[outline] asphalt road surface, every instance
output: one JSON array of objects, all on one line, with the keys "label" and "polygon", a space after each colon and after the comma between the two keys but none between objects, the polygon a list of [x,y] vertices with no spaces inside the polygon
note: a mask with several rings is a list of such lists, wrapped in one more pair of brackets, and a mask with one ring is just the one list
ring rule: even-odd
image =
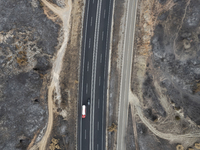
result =
[{"label": "asphalt road surface", "polygon": [[[78,112],[79,113],[78,118],[79,123],[78,126],[78,150],[105,150],[105,141],[106,111],[106,104],[108,64],[108,60],[110,37],[111,22],[112,18],[113,0],[86,0],[85,14],[84,18],[83,33],[82,49],[81,60],[80,81],[80,85],[79,89],[80,93],[79,99]],[[81,109],[82,111],[82,105],[86,105],[86,118],[82,119]],[[88,98],[90,98],[91,103],[89,106],[87,103]]]},{"label": "asphalt road surface", "polygon": [[137,8],[137,4],[138,0],[129,0],[127,5],[128,7],[127,11],[126,20],[125,36],[123,52],[123,60],[121,76],[120,98],[119,101],[120,102],[119,109],[118,123],[117,140],[117,150],[126,150],[126,143],[125,139],[128,119],[128,110],[129,98],[129,94],[131,78],[132,63],[133,57],[134,36],[135,30],[136,16]]}]

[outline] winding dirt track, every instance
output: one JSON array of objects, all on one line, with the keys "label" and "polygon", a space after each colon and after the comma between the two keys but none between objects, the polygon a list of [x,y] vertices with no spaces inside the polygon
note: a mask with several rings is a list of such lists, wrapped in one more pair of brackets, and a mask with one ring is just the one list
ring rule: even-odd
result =
[{"label": "winding dirt track", "polygon": [[61,48],[58,50],[56,58],[53,64],[53,68],[51,73],[52,79],[51,83],[48,90],[48,123],[47,128],[45,134],[40,142],[33,146],[31,149],[32,150],[39,148],[39,150],[45,150],[46,148],[47,142],[50,136],[52,130],[53,124],[53,101],[52,96],[54,91],[55,92],[57,96],[56,95],[56,99],[60,100],[61,98],[60,90],[59,79],[60,72],[62,68],[62,64],[64,55],[67,47],[67,43],[69,38],[70,22],[70,18],[72,6],[72,1],[70,0],[65,0],[65,8],[61,8],[45,0],[42,0],[43,3],[52,11],[62,20],[63,25],[64,39]]},{"label": "winding dirt track", "polygon": [[150,130],[157,136],[164,139],[168,140],[172,142],[182,142],[184,141],[189,143],[183,143],[185,144],[189,144],[191,140],[192,141],[196,141],[196,139],[200,137],[200,132],[193,132],[185,134],[180,134],[164,133],[159,131],[154,127],[151,124],[145,117],[143,114],[140,104],[139,100],[132,92],[131,90],[129,93],[129,102],[131,106],[132,107],[130,108],[134,110],[134,106],[136,108],[138,116],[139,116],[142,121],[148,128]]}]

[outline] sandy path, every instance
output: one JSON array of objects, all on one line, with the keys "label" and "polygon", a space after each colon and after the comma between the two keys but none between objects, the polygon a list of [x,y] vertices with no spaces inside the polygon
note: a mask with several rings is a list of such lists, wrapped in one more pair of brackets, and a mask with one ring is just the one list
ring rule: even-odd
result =
[{"label": "sandy path", "polygon": [[53,64],[53,68],[51,73],[52,79],[51,83],[49,87],[48,94],[48,125],[45,134],[42,139],[41,141],[31,148],[31,150],[37,149],[38,148],[41,150],[45,150],[46,148],[47,142],[52,130],[53,124],[53,101],[52,97],[54,91],[55,92],[57,96],[56,97],[60,102],[61,100],[60,87],[59,82],[59,78],[60,72],[62,68],[62,63],[65,52],[67,47],[67,43],[69,38],[70,22],[70,18],[72,6],[72,1],[70,0],[65,0],[65,4],[66,4],[65,8],[61,8],[57,6],[52,4],[45,0],[42,0],[43,3],[52,11],[62,20],[63,25],[64,39],[61,48],[58,50],[56,58]]}]

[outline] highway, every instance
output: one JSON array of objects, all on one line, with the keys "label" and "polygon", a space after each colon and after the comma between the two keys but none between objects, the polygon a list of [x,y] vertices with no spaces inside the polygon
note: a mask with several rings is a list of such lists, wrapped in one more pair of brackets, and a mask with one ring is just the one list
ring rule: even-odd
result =
[{"label": "highway", "polygon": [[127,10],[126,19],[125,35],[124,39],[123,58],[122,66],[121,79],[120,93],[119,106],[118,126],[117,135],[117,150],[126,150],[126,143],[125,139],[127,128],[128,117],[129,95],[131,79],[132,64],[133,56],[134,37],[135,31],[136,16],[137,10],[137,6],[138,0],[128,0]]},{"label": "highway", "polygon": [[[81,63],[80,74],[79,96],[78,111],[78,148],[80,150],[105,150],[105,143],[106,111],[107,80],[108,68],[108,60],[110,37],[111,22],[112,18],[113,0],[86,0],[84,20],[83,28],[82,43]],[[82,115],[81,113],[82,109],[82,105],[86,105],[86,118],[82,119]],[[87,103],[88,98],[90,98],[91,103],[89,106]]]}]

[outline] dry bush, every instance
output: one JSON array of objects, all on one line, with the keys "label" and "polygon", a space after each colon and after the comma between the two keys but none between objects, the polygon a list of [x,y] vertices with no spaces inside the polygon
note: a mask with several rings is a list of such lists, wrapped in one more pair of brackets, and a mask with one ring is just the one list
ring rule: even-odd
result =
[{"label": "dry bush", "polygon": [[197,81],[193,87],[193,92],[196,93],[200,92],[200,81],[198,81],[198,83]]},{"label": "dry bush", "polygon": [[116,132],[117,130],[117,125],[114,123],[112,123],[112,124],[108,129],[109,132]]},{"label": "dry bush", "polygon": [[26,52],[25,51],[21,51],[19,52],[18,53],[17,62],[19,65],[20,66],[25,66],[26,65],[28,60],[26,54]]},{"label": "dry bush", "polygon": [[51,140],[51,143],[49,147],[50,150],[61,149],[59,145],[58,144],[58,140],[54,138]]},{"label": "dry bush", "polygon": [[184,147],[183,146],[179,144],[179,145],[176,146],[176,150],[184,150]]},{"label": "dry bush", "polygon": [[196,149],[200,149],[200,143],[195,143],[195,147]]}]

